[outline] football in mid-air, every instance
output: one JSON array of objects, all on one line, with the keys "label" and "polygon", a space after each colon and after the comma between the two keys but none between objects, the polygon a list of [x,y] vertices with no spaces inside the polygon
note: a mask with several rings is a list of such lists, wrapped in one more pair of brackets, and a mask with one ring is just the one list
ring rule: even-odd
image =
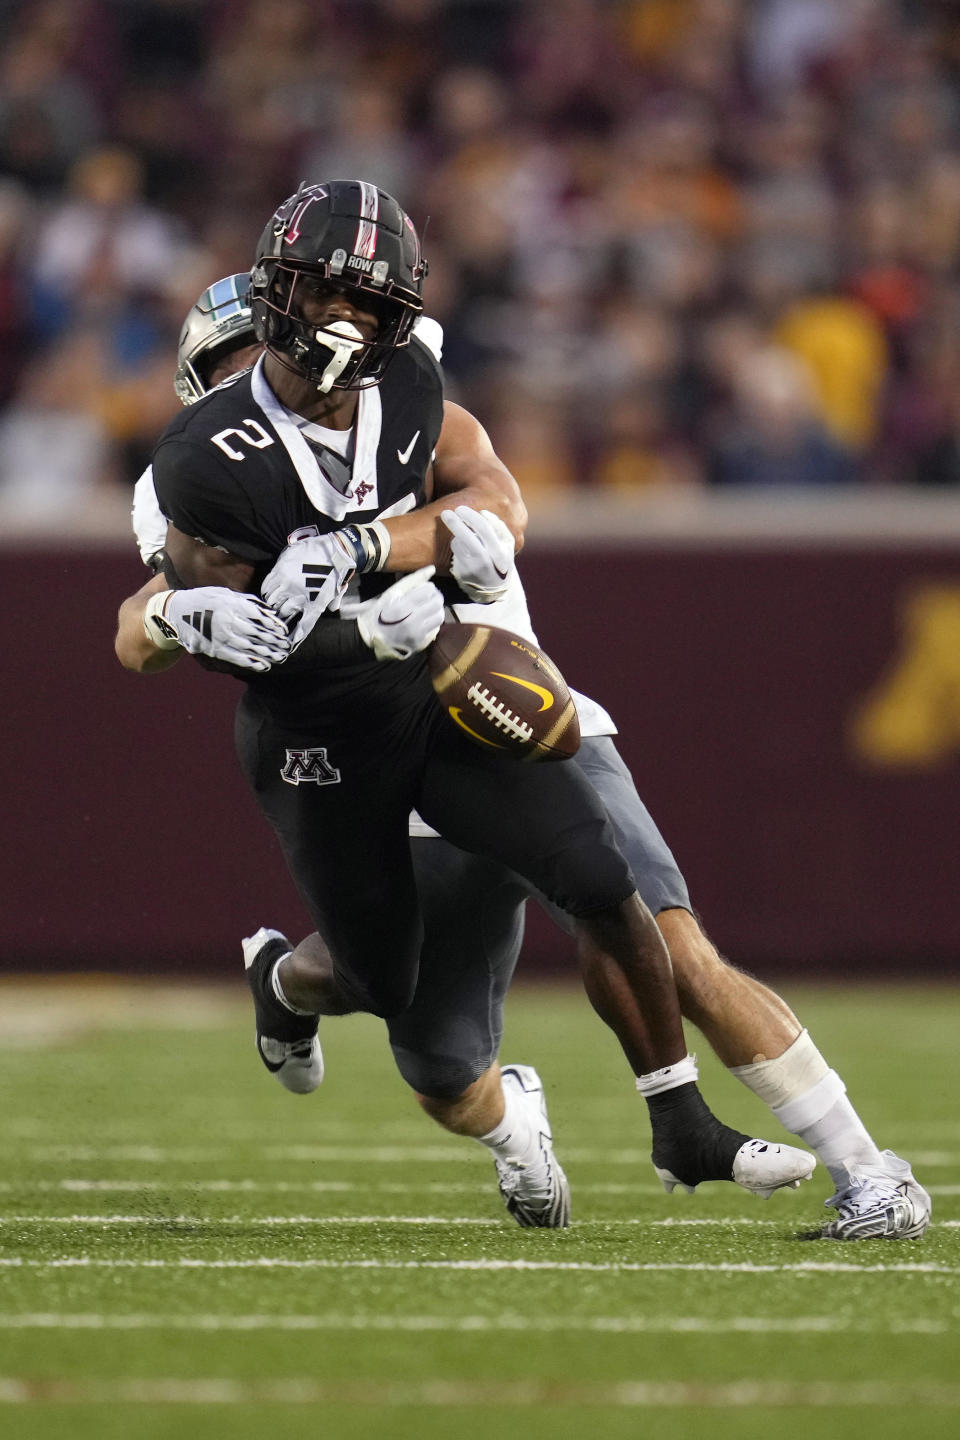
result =
[{"label": "football in mid-air", "polygon": [[559,668],[537,647],[511,631],[484,625],[451,623],[443,625],[429,653],[430,670],[437,697],[451,721],[478,745],[528,760],[560,760],[574,756],[580,745],[578,713]]}]

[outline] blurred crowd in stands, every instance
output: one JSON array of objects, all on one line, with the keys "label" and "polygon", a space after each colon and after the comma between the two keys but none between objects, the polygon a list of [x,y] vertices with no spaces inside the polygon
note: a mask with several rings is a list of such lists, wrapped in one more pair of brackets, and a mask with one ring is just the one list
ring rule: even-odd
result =
[{"label": "blurred crowd in stands", "polygon": [[15,0],[0,0],[0,243],[6,280],[0,291],[0,497],[41,524],[93,490],[125,491],[147,460],[154,437],[177,408],[171,385],[180,320],[203,287],[225,273],[247,269],[265,218],[302,178],[366,177],[397,196],[426,236],[428,311],[445,325],[448,392],[477,413],[531,496],[591,485],[640,494],[654,487],[960,485],[960,7],[950,0]]}]

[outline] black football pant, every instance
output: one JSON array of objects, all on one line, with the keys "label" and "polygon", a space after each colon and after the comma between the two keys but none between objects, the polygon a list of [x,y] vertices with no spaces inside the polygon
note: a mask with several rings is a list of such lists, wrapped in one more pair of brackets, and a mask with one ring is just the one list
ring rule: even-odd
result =
[{"label": "black football pant", "polygon": [[405,706],[381,720],[375,738],[340,718],[336,727],[280,725],[262,700],[248,690],[237,711],[237,745],[242,766],[259,804],[277,834],[296,885],[333,958],[336,980],[358,1008],[387,1018],[407,1009],[416,989],[423,930],[408,837],[409,811],[414,808],[453,845],[506,866],[568,915],[583,916],[619,906],[636,888],[602,803],[578,766],[567,762],[527,762],[483,750],[461,735],[442,714],[426,676],[411,687]]}]

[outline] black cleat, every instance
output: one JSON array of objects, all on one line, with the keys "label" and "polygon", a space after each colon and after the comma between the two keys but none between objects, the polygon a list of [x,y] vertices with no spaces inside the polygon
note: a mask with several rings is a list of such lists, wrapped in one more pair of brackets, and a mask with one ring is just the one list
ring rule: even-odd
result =
[{"label": "black cleat", "polygon": [[319,1015],[298,1015],[286,1008],[275,996],[270,979],[274,964],[294,948],[281,932],[261,927],[256,933],[242,941],[244,963],[255,1006],[257,1051],[264,1065],[284,1087],[293,1093],[306,1094],[315,1090],[323,1080],[324,1068],[318,1033]]},{"label": "black cleat", "polygon": [[790,1146],[754,1139],[725,1125],[712,1114],[693,1082],[655,1096],[649,1101],[654,1137],[652,1158],[656,1174],[669,1194],[678,1186],[692,1194],[699,1183],[717,1180],[731,1181],[761,1198],[768,1198],[779,1188],[798,1188],[801,1181],[810,1178],[817,1163],[814,1155]]}]

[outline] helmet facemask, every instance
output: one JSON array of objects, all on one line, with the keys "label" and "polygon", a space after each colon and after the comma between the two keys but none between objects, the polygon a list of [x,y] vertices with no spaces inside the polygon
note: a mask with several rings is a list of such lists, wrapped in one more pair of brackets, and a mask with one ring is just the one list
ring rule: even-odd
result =
[{"label": "helmet facemask", "polygon": [[[417,296],[391,294],[396,288],[388,281],[381,283],[340,275],[330,263],[307,265],[267,259],[260,261],[253,274],[254,294],[253,315],[268,351],[287,368],[311,381],[323,395],[334,389],[361,389],[379,384],[389,360],[398,348],[405,346],[422,307]],[[334,283],[358,309],[376,316],[377,330],[374,337],[366,340],[354,324],[342,318],[319,327],[306,319],[297,298],[302,279],[315,276]]]}]

